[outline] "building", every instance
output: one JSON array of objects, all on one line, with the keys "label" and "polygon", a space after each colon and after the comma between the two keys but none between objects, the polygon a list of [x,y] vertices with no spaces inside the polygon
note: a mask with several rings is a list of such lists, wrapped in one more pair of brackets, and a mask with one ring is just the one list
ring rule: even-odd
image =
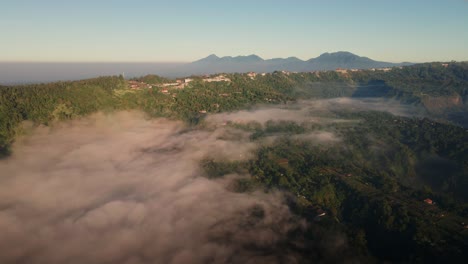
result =
[{"label": "building", "polygon": [[435,204],[434,203],[431,199],[427,198],[423,201],[427,204],[431,205]]},{"label": "building", "polygon": [[208,82],[219,82],[223,81],[227,82],[231,82],[231,80],[223,75],[218,75],[220,76],[217,76],[209,78],[204,78],[203,81]]},{"label": "building", "polygon": [[256,75],[257,77],[257,73],[253,72],[249,72],[248,74],[247,72],[247,76],[251,78],[252,80],[255,79]]},{"label": "building", "polygon": [[166,83],[162,84],[162,87],[175,86],[179,85],[180,84],[176,82],[174,83]]},{"label": "building", "polygon": [[319,209],[315,212],[317,213],[317,217],[322,217],[326,215],[326,212],[321,209]]}]

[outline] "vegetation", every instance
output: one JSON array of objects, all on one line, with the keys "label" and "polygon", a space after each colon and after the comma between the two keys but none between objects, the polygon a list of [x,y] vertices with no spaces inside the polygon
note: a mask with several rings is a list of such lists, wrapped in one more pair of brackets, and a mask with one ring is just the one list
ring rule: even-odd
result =
[{"label": "vegetation", "polygon": [[[413,119],[397,117],[381,112],[360,112],[356,113],[342,113],[338,117],[353,120],[361,120],[358,124],[340,123],[316,126],[289,122],[268,122],[264,125],[250,124],[242,128],[252,131],[252,140],[260,140],[265,136],[278,136],[275,142],[259,148],[254,159],[246,165],[252,177],[249,181],[243,180],[239,191],[248,191],[257,186],[265,186],[269,189],[281,189],[294,195],[293,209],[314,224],[313,229],[321,229],[323,233],[337,228],[352,238],[350,242],[356,253],[367,257],[372,256],[381,261],[412,262],[439,262],[462,263],[468,256],[468,231],[465,226],[468,221],[468,198],[466,194],[468,174],[468,132],[460,127],[435,123],[426,119]],[[204,165],[209,175],[218,176],[238,172],[240,163],[211,162]],[[290,135],[308,134],[332,130],[341,140],[324,144],[304,137],[294,137]],[[427,173],[436,167],[444,172]],[[423,200],[430,198],[436,204],[429,204]],[[433,164],[434,157],[444,162]],[[326,212],[325,216],[320,217],[320,212]]]},{"label": "vegetation", "polygon": [[150,74],[140,77],[136,78],[132,78],[133,81],[142,82],[149,84],[158,84],[167,83],[171,81],[169,79],[156,75]]},{"label": "vegetation", "polygon": [[107,111],[119,108],[120,105],[117,99],[113,94],[114,89],[121,89],[125,87],[125,80],[121,77],[103,77],[94,79],[72,82],[62,82],[22,86],[4,87],[0,87],[0,155],[7,155],[10,151],[10,146],[21,129],[20,123],[25,120],[30,120],[37,124],[43,124],[47,125],[51,122],[82,116],[98,111]]},{"label": "vegetation", "polygon": [[[303,236],[306,241],[323,237],[331,230],[346,234],[354,254],[381,261],[443,262],[456,263],[468,259],[468,193],[468,131],[460,126],[438,122],[425,118],[406,118],[380,112],[346,112],[336,110],[334,117],[354,121],[319,124],[299,123],[289,121],[230,125],[250,132],[250,140],[260,143],[260,147],[252,160],[243,162],[204,160],[201,164],[209,177],[216,178],[232,173],[249,174],[253,177],[240,179],[233,187],[236,191],[247,192],[257,188],[280,189],[291,194],[290,205],[295,212],[314,223]],[[0,156],[8,156],[15,137],[21,133],[22,122],[26,120],[45,125],[58,121],[82,117],[97,111],[110,111],[122,109],[140,109],[155,117],[165,117],[183,120],[191,124],[198,124],[206,114],[247,108],[255,104],[277,104],[300,99],[338,97],[342,96],[395,98],[403,102],[422,106],[436,118],[449,119],[452,113],[466,112],[468,99],[468,63],[429,63],[386,71],[379,71],[291,73],[276,72],[251,78],[245,74],[226,74],[231,81],[207,82],[196,76],[184,89],[159,87],[132,89],[123,77],[103,77],[80,81],[5,87],[0,87]],[[323,144],[299,135],[309,135],[319,132],[333,133],[338,140]],[[133,80],[153,84],[159,84],[170,81],[154,74]],[[266,137],[277,138],[272,144],[261,144]],[[435,204],[423,201],[430,198]]]}]

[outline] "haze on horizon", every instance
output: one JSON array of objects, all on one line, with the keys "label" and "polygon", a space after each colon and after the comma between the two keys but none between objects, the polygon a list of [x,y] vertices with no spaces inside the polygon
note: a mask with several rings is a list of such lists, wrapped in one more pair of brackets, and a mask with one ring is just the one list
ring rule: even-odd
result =
[{"label": "haze on horizon", "polygon": [[468,23],[468,0],[439,1],[435,0],[393,1],[377,1],[363,0],[358,3],[344,0],[322,1],[245,1],[225,2],[210,0],[196,2],[179,0],[163,3],[145,0],[127,1],[113,1],[112,4],[87,0],[77,2],[49,0],[41,1],[19,0],[3,3],[0,12],[0,29],[5,37],[0,54],[0,62],[186,62],[193,61],[214,53],[220,56],[231,56],[256,54],[265,59],[295,56],[304,60],[316,57],[325,52],[347,51],[381,61],[397,62],[408,61],[414,62],[468,60],[468,32],[465,27]]}]

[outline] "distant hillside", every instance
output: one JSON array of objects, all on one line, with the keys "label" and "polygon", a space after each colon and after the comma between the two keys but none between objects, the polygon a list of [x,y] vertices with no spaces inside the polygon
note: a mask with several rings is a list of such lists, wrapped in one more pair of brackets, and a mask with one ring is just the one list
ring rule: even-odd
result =
[{"label": "distant hillside", "polygon": [[325,53],[316,58],[311,59],[307,61],[306,70],[333,70],[337,68],[350,69],[365,69],[378,68],[393,67],[398,66],[411,65],[411,63],[391,63],[387,62],[375,61],[367,57],[358,56],[349,52],[337,52],[333,53]]},{"label": "distant hillside", "polygon": [[306,61],[301,60],[295,57],[283,58],[277,58],[265,60],[256,55],[241,56],[231,57],[232,56],[219,57],[213,54],[205,58],[193,62],[181,67],[181,71],[191,74],[204,74],[224,72],[228,73],[253,71],[256,72],[270,72],[278,70],[295,71],[306,71],[329,70],[333,70],[337,68],[350,69],[368,69],[409,65],[412,63],[393,63],[376,61],[366,57],[362,57],[348,52],[325,53],[316,58],[313,58]]},{"label": "distant hillside", "polygon": [[263,59],[258,56],[253,54],[248,56],[244,56],[230,57],[232,56],[219,57],[214,54],[212,54],[207,57],[197,61],[193,62],[193,64],[200,64],[221,63],[253,63],[265,61]]}]

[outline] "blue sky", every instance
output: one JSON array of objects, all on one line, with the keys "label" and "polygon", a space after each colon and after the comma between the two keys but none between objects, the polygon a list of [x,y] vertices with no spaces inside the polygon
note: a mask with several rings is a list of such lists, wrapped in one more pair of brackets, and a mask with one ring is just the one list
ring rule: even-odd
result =
[{"label": "blue sky", "polygon": [[192,61],[214,53],[219,56],[256,54],[264,58],[295,56],[306,60],[325,52],[348,51],[375,59],[394,62],[407,61],[416,62],[433,61],[468,60],[468,0],[462,0],[319,0],[264,1],[260,0],[215,1],[211,0],[188,1],[176,0],[161,1],[139,0],[94,1],[85,0],[3,0],[0,6],[0,61],[91,61],[102,62],[145,61],[149,62]]}]

